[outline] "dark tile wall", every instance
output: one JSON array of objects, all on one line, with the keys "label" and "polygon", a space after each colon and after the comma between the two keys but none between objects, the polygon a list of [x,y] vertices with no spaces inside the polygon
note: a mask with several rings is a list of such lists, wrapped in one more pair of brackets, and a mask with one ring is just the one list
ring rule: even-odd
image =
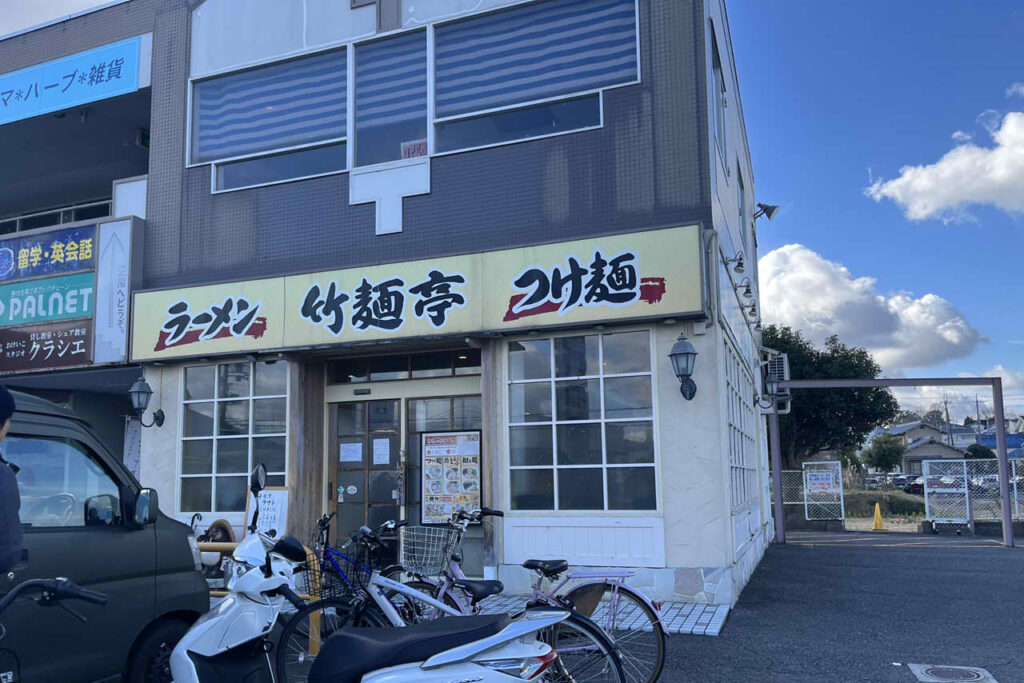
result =
[{"label": "dark tile wall", "polygon": [[151,139],[144,282],[146,288],[160,288],[425,258],[699,222],[710,226],[710,180],[708,174],[702,3],[698,0],[640,0],[642,84],[606,92],[603,129],[432,159],[430,195],[406,198],[403,233],[375,236],[373,204],[349,206],[347,174],[211,196],[209,166],[185,169],[187,85],[189,62],[189,10],[187,0],[134,0],[123,5],[0,43],[0,72],[55,58],[150,30],[154,31]]}]

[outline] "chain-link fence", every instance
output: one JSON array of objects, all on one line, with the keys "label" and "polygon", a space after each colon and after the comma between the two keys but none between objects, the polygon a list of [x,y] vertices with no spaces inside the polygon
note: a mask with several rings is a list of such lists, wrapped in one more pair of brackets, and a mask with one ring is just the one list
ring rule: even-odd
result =
[{"label": "chain-link fence", "polygon": [[838,520],[845,519],[845,508],[843,492],[842,467],[840,462],[825,461],[827,462],[803,462],[805,510],[805,519],[810,520]]},{"label": "chain-link fence", "polygon": [[804,505],[804,483],[802,470],[782,470],[782,483],[783,501],[784,505]]},{"label": "chain-link fence", "polygon": [[[966,524],[972,521],[1002,520],[1002,515],[998,461],[993,459],[969,459],[965,460],[931,460],[923,462],[923,476],[927,518],[932,521],[954,524]],[[1024,520],[1024,461],[1010,460],[1010,506],[1013,519]]]}]

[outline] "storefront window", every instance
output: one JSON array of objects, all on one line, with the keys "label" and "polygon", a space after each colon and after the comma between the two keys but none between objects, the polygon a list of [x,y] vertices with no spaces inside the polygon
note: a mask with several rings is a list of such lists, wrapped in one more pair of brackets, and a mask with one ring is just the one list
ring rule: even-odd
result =
[{"label": "storefront window", "polygon": [[516,510],[653,510],[657,508],[650,334],[644,330],[516,341],[508,345],[509,386],[508,391],[511,509]]},{"label": "storefront window", "polygon": [[184,372],[182,443],[181,447],[179,511],[183,513],[198,512],[243,512],[245,508],[248,474],[259,463],[265,464],[269,473],[268,486],[286,485],[287,453],[287,390],[288,366],[286,362],[266,363],[241,362],[187,367]]},{"label": "storefront window", "polygon": [[473,430],[482,429],[482,409],[480,396],[449,396],[433,398],[409,399],[407,406],[407,465],[406,488],[407,518],[415,523],[420,519],[421,492],[420,488],[421,442],[421,434],[425,432]]},{"label": "storefront window", "polygon": [[481,357],[479,349],[467,349],[457,351],[442,351],[419,354],[344,359],[333,362],[330,368],[330,381],[334,383],[358,383],[394,380],[416,379],[470,375],[479,375],[481,371]]}]

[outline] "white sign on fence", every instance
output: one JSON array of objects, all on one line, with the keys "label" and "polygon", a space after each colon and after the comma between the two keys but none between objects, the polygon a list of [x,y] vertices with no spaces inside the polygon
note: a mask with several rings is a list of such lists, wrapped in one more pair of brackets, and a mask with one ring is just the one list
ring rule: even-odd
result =
[{"label": "white sign on fence", "polygon": [[803,463],[803,487],[805,514],[805,520],[845,520],[845,509],[842,484],[842,467],[839,461],[827,461],[825,462],[811,462]]}]

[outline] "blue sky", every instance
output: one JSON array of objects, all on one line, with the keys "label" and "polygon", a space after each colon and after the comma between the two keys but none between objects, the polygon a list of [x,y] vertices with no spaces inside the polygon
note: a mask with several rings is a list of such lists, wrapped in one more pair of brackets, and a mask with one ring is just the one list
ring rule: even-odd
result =
[{"label": "blue sky", "polygon": [[[1007,371],[1009,402],[1024,410],[1024,311],[1022,307],[1024,260],[1024,139],[1005,114],[1024,111],[1024,85],[1010,94],[1007,89],[1024,81],[1024,3],[1009,1],[860,0],[856,2],[726,0],[753,163],[757,200],[784,206],[775,222],[759,221],[760,255],[774,260],[762,272],[765,318],[800,324],[810,318],[845,329],[858,345],[887,349],[879,353],[889,374],[916,376],[986,374],[998,366]],[[822,277],[836,287],[833,297],[814,301],[826,313],[787,310],[788,302],[807,283],[819,290]],[[897,318],[870,310],[879,296]],[[795,277],[800,268],[828,271],[816,277]],[[864,190],[881,179],[877,202]],[[924,166],[922,172],[901,177],[901,167]],[[945,162],[943,156],[966,144]]]}]

